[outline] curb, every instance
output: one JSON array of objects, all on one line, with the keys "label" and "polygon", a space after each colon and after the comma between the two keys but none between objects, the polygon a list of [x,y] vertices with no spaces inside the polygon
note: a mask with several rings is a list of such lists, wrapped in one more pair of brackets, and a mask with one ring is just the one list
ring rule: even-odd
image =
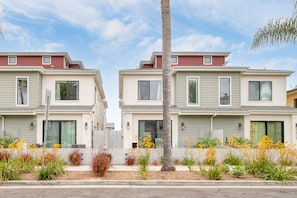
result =
[{"label": "curb", "polygon": [[36,186],[59,185],[69,185],[73,186],[78,185],[96,185],[100,186],[104,185],[108,186],[111,185],[124,186],[122,185],[141,186],[232,186],[236,187],[245,186],[297,186],[297,181],[290,181],[286,182],[276,181],[258,181],[252,180],[248,181],[226,180],[215,180],[217,181],[209,180],[61,180],[39,181],[33,181],[26,180],[22,181],[5,181],[0,183],[0,187],[3,186]]}]

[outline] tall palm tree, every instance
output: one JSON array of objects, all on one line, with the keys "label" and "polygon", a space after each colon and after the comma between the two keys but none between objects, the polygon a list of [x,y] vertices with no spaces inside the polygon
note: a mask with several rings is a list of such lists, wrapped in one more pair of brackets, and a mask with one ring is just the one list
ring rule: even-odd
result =
[{"label": "tall palm tree", "polygon": [[285,43],[294,43],[295,45],[297,38],[297,0],[293,0],[294,7],[293,12],[291,17],[283,19],[281,18],[273,20],[270,20],[264,27],[260,28],[254,36],[253,42],[252,45],[252,50],[256,50],[258,48],[262,45],[266,44]]},{"label": "tall palm tree", "polygon": [[160,171],[175,171],[175,167],[173,165],[171,158],[171,115],[170,117],[171,111],[170,112],[171,104],[171,33],[170,10],[170,0],[161,0],[162,22],[162,68],[163,74],[162,79],[163,77],[163,125],[164,135],[163,139],[164,151],[164,163]]}]

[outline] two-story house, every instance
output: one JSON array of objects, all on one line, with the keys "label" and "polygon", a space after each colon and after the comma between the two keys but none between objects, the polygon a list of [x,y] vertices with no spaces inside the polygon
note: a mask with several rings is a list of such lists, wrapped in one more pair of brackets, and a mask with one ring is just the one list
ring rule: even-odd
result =
[{"label": "two-story house", "polygon": [[[0,52],[0,135],[16,137],[25,139],[28,144],[35,143],[42,145],[45,141],[47,147],[51,147],[55,144],[60,144],[65,148],[74,147],[80,145],[89,148],[99,145],[94,145],[94,139],[98,133],[105,132],[106,122],[106,108],[108,107],[102,85],[102,79],[98,70],[86,69],[81,61],[73,61],[66,52]],[[45,130],[46,122],[46,95],[49,96],[48,125],[48,130]]]},{"label": "two-story house", "polygon": [[[268,135],[275,141],[281,141],[296,142],[296,134],[297,110],[286,106],[286,78],[293,72],[282,70],[256,70],[245,67],[226,66],[226,59],[230,54],[227,52],[172,52],[172,93],[171,97],[172,147],[184,147],[188,141],[195,142],[206,136],[216,137],[225,142],[231,135],[240,136],[250,139],[256,142],[260,140],[263,135]],[[141,61],[138,69],[120,70],[119,75],[119,89],[120,107],[122,111],[122,127],[124,139],[124,147],[128,148],[147,135],[151,136],[153,141],[158,144],[162,138],[163,129],[162,122],[162,56],[161,52],[154,52],[149,61]]]}]

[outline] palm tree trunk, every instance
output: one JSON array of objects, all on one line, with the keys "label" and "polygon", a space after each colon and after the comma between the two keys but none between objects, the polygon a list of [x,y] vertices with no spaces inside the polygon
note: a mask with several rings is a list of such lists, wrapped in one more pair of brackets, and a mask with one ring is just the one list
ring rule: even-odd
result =
[{"label": "palm tree trunk", "polygon": [[163,125],[164,135],[163,139],[164,151],[164,163],[160,171],[175,171],[175,168],[172,163],[171,156],[171,115],[170,117],[171,111],[170,112],[171,104],[171,33],[170,10],[170,0],[161,0],[162,22],[162,57],[163,79]]}]

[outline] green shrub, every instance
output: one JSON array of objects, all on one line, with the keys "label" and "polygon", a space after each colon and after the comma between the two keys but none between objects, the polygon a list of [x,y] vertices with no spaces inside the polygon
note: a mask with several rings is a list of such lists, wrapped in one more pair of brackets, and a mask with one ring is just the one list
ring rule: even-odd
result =
[{"label": "green shrub", "polygon": [[38,170],[38,176],[37,176],[39,180],[51,180],[56,176],[62,175],[65,174],[64,166],[64,162],[61,160],[55,160],[53,161],[48,161],[48,162],[45,166]]},{"label": "green shrub", "polygon": [[16,180],[20,179],[20,174],[19,170],[15,167],[13,162],[9,161],[7,162],[0,161],[0,181],[12,180]]},{"label": "green shrub", "polygon": [[189,157],[185,156],[181,162],[182,165],[186,165],[188,167],[189,171],[192,171],[193,169],[194,164],[195,166],[196,161],[193,157]]},{"label": "green shrub", "polygon": [[274,166],[267,168],[263,174],[261,176],[262,179],[267,180],[287,181],[296,180],[296,176],[295,178],[296,173],[296,169],[290,168],[292,169],[287,169],[287,167],[286,166],[272,167]]},{"label": "green shrub", "polygon": [[10,136],[3,136],[5,137],[0,137],[0,148],[8,148],[9,145],[12,144],[14,145],[15,144],[19,141],[18,140],[17,138],[14,138]]},{"label": "green shrub", "polygon": [[234,169],[231,170],[231,174],[236,177],[238,178],[244,175],[245,174],[245,170],[243,166],[239,165],[236,166],[232,168]]},{"label": "green shrub", "polygon": [[222,172],[225,173],[229,172],[229,165],[227,164],[223,164],[221,167]]},{"label": "green shrub", "polygon": [[229,153],[224,161],[224,163],[231,165],[241,165],[243,164],[243,160],[241,156],[235,156],[234,154],[230,153]]},{"label": "green shrub", "polygon": [[208,177],[209,180],[220,180],[222,178],[223,174],[223,172],[220,166],[212,166],[207,169],[206,169],[202,167],[200,167],[200,171],[202,175]]},{"label": "green shrub", "polygon": [[200,139],[197,143],[195,147],[198,148],[204,148],[215,147],[222,142],[218,141],[220,140],[216,138],[212,138],[207,136],[205,137]]}]

